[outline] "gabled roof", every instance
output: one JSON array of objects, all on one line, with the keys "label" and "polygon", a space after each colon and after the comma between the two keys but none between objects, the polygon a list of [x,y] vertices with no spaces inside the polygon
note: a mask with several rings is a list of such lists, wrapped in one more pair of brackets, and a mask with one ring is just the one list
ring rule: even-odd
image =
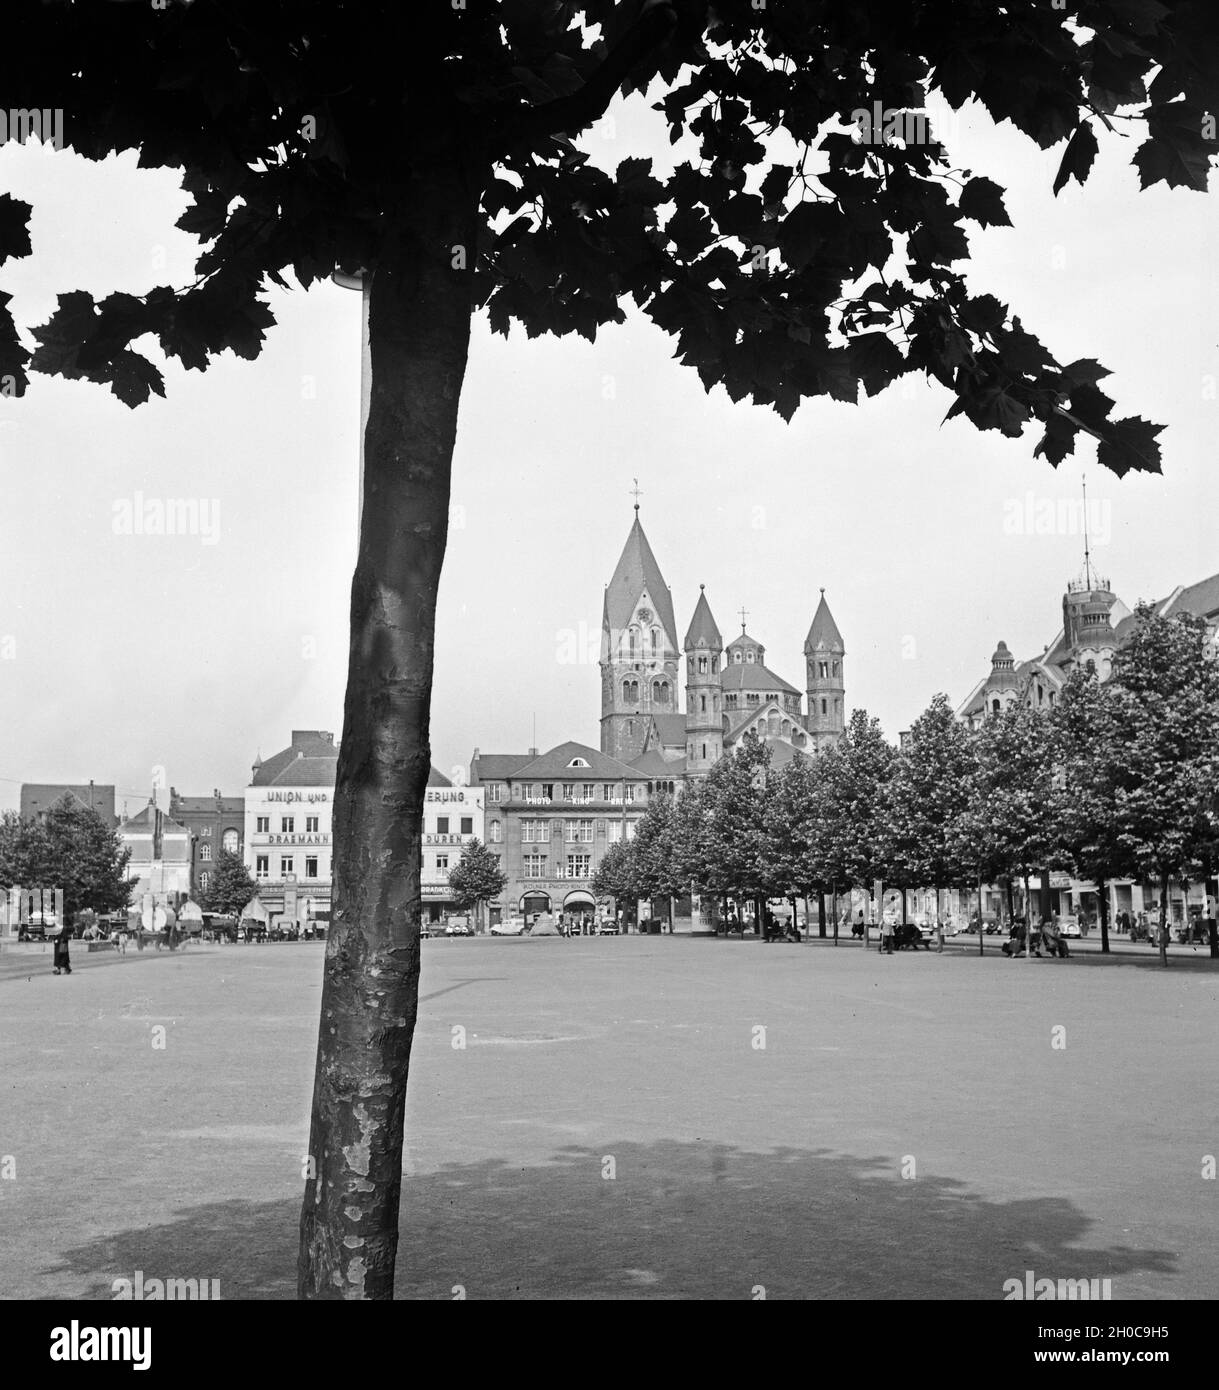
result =
[{"label": "gabled roof", "polygon": [[452,787],[452,781],[439,772],[433,764],[430,768],[427,786],[432,787]]},{"label": "gabled roof", "polygon": [[321,731],[293,731],[291,745],[255,767],[251,786],[315,786],[334,785],[337,773],[338,750],[331,734]]},{"label": "gabled roof", "polygon": [[111,784],[95,784],[91,787],[87,784],[22,784],[20,791],[20,818],[27,819],[40,815],[66,795],[87,808],[91,806],[111,828],[119,821],[115,811],[116,788]]},{"label": "gabled roof", "polygon": [[805,654],[809,654],[817,650],[837,651],[844,654],[844,643],[822,590],[820,601],[804,645]]},{"label": "gabled roof", "polygon": [[1171,614],[1182,611],[1188,612],[1196,616],[1211,617],[1219,613],[1219,573],[1179,590],[1165,605],[1163,611]]},{"label": "gabled roof", "polygon": [[[629,779],[640,776],[631,766],[593,748],[573,741],[569,741],[556,746],[517,769],[513,776],[523,780],[550,779],[569,781],[591,780],[599,777],[611,780]],[[571,767],[571,761],[581,759],[587,766]]]},{"label": "gabled roof", "polygon": [[477,760],[477,778],[479,783],[509,780],[519,769],[527,765],[536,757],[536,753],[492,754],[480,754]]},{"label": "gabled roof", "polygon": [[722,638],[712,614],[701,584],[700,593],[690,625],[685,638],[683,650],[688,650],[700,646],[706,647],[718,652],[723,648]]},{"label": "gabled roof", "polygon": [[672,599],[637,515],[605,594],[603,621],[612,634],[627,629],[642,594],[646,591],[661,622],[671,648],[676,651],[677,639]]},{"label": "gabled roof", "polygon": [[721,681],[721,688],[726,691],[754,691],[758,692],[777,691],[799,695],[801,692],[759,662],[749,663],[734,663],[728,665],[724,670]]}]

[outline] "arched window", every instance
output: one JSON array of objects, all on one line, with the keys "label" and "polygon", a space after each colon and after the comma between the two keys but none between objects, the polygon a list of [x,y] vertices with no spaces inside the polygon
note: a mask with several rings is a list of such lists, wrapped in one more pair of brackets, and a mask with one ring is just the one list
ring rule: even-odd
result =
[{"label": "arched window", "polygon": [[996,698],[992,700],[992,711],[997,714],[1000,710],[1000,700]]},{"label": "arched window", "polygon": [[784,719],[781,726],[781,730],[783,737],[790,738],[791,734],[791,726],[790,721]]},{"label": "arched window", "polygon": [[202,892],[206,893],[207,892],[210,880],[210,876],[208,872],[205,871],[200,874],[200,887]]},{"label": "arched window", "polygon": [[699,674],[706,674],[708,670],[708,659],[704,656],[700,656],[698,659],[698,670]]},{"label": "arched window", "polygon": [[222,839],[222,847],[224,851],[234,855],[238,853],[240,845],[240,838],[239,833],[236,829],[230,828],[224,831]]},{"label": "arched window", "polygon": [[718,672],[718,663],[719,659],[717,655],[711,658],[711,673],[714,674]]},{"label": "arched window", "polygon": [[706,712],[707,706],[706,696],[702,695],[700,698],[700,712]]},{"label": "arched window", "polygon": [[201,845],[200,858],[203,861],[210,861],[212,858],[212,846],[208,844]]},{"label": "arched window", "polygon": [[655,655],[658,649],[658,641],[659,635],[657,629],[652,628],[650,632],[651,650],[652,654]]},{"label": "arched window", "polygon": [[824,697],[821,700],[821,713],[823,716],[827,714],[827,701]]},{"label": "arched window", "polygon": [[742,660],[742,654],[739,648],[734,653],[734,663],[740,664]]},{"label": "arched window", "polygon": [[490,833],[490,842],[497,844],[502,842],[502,827],[501,822],[497,819],[493,819],[490,823],[489,829]]},{"label": "arched window", "polygon": [[838,661],[833,661],[833,676],[838,677],[840,673],[840,666]]},{"label": "arched window", "polygon": [[777,715],[771,714],[768,719],[768,733],[773,736],[778,736],[779,732],[779,719]]},{"label": "arched window", "polygon": [[638,653],[639,639],[639,630],[632,626],[629,630],[629,650],[631,657],[635,657]]},{"label": "arched window", "polygon": [[638,703],[639,697],[639,686],[637,680],[627,680],[623,682],[623,697],[625,702],[633,704]]}]

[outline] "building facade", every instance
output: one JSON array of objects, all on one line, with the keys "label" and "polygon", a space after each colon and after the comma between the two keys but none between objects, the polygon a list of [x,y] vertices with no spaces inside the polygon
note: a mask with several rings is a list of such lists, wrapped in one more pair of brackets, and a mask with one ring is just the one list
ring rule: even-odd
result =
[{"label": "building facade", "polygon": [[215,788],[211,796],[183,796],[172,786],[170,792],[169,815],[189,831],[191,842],[190,895],[198,903],[208,891],[220,852],[226,851],[243,859],[245,827],[245,803],[243,797],[225,797]]},{"label": "building facade", "polygon": [[611,845],[632,837],[649,798],[649,779],[637,768],[585,744],[568,741],[540,754],[536,748],[520,754],[483,754],[475,748],[470,771],[470,784],[482,790],[485,802],[486,844],[498,857],[509,881],[499,900],[491,904],[493,917],[549,911],[595,915],[597,905],[590,881]]},{"label": "building facade", "polygon": [[134,816],[121,821],[116,832],[122,846],[131,851],[126,877],[133,885],[130,907],[138,912],[150,896],[156,905],[177,908],[191,896],[191,834],[187,828],[159,809],[152,800],[146,807]]},{"label": "building facade", "polygon": [[455,785],[432,767],[424,802],[424,818],[421,869],[423,921],[436,924],[456,908],[449,882],[449,875],[460,861],[464,849],[474,839],[485,840],[484,788],[474,785]]}]

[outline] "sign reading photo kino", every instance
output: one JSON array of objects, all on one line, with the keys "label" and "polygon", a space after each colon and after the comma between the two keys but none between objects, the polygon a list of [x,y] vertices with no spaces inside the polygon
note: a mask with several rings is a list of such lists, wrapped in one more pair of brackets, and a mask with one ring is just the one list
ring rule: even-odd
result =
[{"label": "sign reading photo kino", "polygon": [[333,792],[312,787],[296,789],[250,786],[246,793],[245,861],[258,886],[260,899],[270,912],[281,912],[295,920],[329,910],[331,904]]}]

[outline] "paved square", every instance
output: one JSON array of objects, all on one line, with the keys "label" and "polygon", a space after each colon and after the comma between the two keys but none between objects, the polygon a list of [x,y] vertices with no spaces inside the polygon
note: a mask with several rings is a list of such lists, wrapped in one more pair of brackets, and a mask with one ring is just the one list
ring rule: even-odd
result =
[{"label": "paved square", "polygon": [[[630,937],[618,939],[440,940],[425,943],[421,1017],[414,1048],[397,1292],[404,1297],[614,1297],[839,1297],[1002,1297],[1005,1279],[1110,1277],[1114,1298],[1210,1298],[1219,1287],[1218,1182],[1203,1177],[1206,1157],[1219,1151],[1215,1074],[1219,973],[1208,960],[1181,957],[1164,973],[1151,956],[1015,962],[962,950],[887,958],[850,946]],[[0,955],[0,1161],[11,1155],[16,1176],[0,1180],[0,1297],[109,1297],[118,1277],[218,1279],[222,1298],[294,1296],[297,1222],[324,947],[286,944],[80,960],[72,978],[51,977],[49,950]]]}]

